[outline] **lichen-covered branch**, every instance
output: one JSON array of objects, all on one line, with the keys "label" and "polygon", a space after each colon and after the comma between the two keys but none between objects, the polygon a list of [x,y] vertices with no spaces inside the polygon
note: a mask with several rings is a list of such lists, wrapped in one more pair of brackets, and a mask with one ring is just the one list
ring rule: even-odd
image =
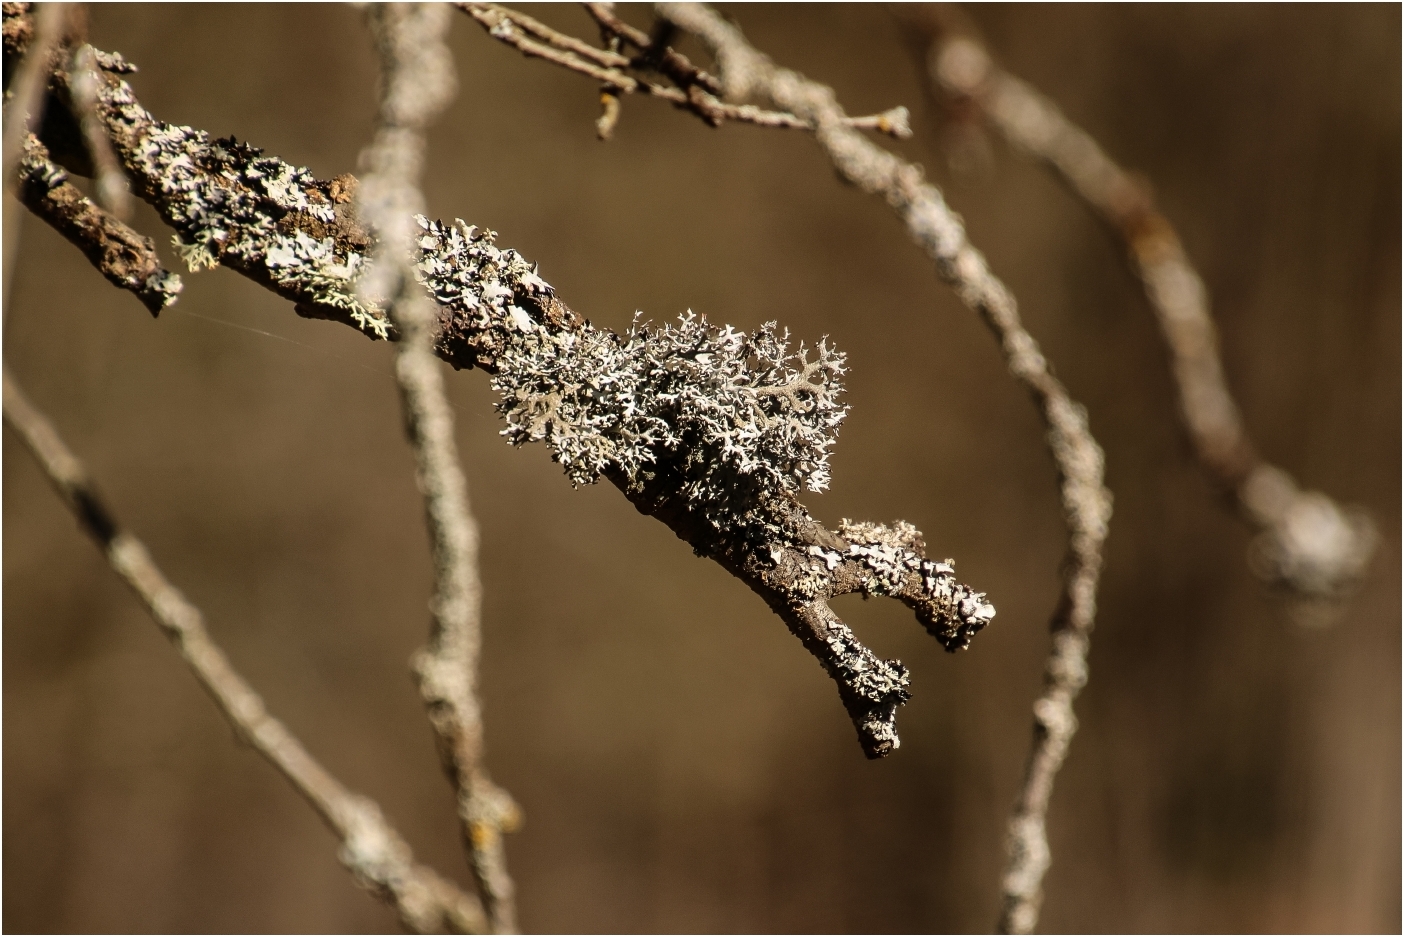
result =
[{"label": "lichen-covered branch", "polygon": [[453,784],[468,860],[493,933],[517,931],[513,884],[507,870],[502,834],[520,823],[520,811],[507,793],[492,782],[483,763],[484,736],[478,682],[481,635],[481,585],[478,573],[478,531],[469,507],[466,480],[457,456],[452,411],[444,390],[441,365],[434,355],[435,304],[415,278],[417,216],[425,204],[418,186],[425,152],[424,132],[432,118],[450,101],[456,88],[451,56],[443,40],[452,11],[440,4],[376,4],[367,13],[383,68],[377,134],[361,156],[366,172],[357,191],[356,207],[380,236],[371,269],[358,283],[366,302],[386,301],[391,320],[401,335],[395,365],[409,438],[415,454],[418,484],[423,495],[434,570],[431,640],[415,657],[413,668],[435,732],[441,761]]},{"label": "lichen-covered branch", "polygon": [[[494,38],[524,53],[597,80],[602,84],[606,114],[600,126],[600,139],[608,139],[618,119],[618,95],[640,93],[658,97],[693,113],[713,127],[729,121],[781,128],[814,129],[806,120],[789,113],[722,101],[717,96],[721,89],[714,77],[693,65],[680,52],[620,20],[606,4],[590,3],[585,6],[606,34],[638,50],[634,57],[626,56],[613,49],[599,49],[579,39],[563,34],[516,10],[490,3],[463,2],[455,4],[483,27]],[[852,126],[905,138],[911,135],[907,109],[899,106],[881,114],[844,119]],[[661,74],[674,84],[669,86],[647,78],[648,74]]]},{"label": "lichen-covered branch", "polygon": [[315,759],[292,733],[268,712],[261,698],[235,669],[206,631],[201,613],[167,580],[138,538],[123,530],[99,497],[82,464],[65,445],[50,422],[27,399],[6,371],[3,378],[3,419],[18,433],[81,526],[104,552],[113,569],[137,595],[237,733],[274,766],[312,806],[341,841],[339,858],[360,884],[394,907],[405,927],[417,933],[483,933],[487,925],[478,902],[432,870],[415,862],[410,848],[386,820],[374,801],[348,790]]},{"label": "lichen-covered branch", "polygon": [[1034,744],[1010,824],[1011,863],[1004,879],[1006,903],[1002,926],[1017,931],[1030,930],[1036,917],[1042,877],[1050,861],[1044,823],[1053,783],[1077,726],[1071,705],[1088,678],[1086,660],[1096,607],[1096,591],[1111,511],[1111,495],[1103,485],[1103,454],[1089,431],[1086,414],[1054,376],[1036,343],[1022,325],[1014,298],[969,242],[959,218],[948,209],[938,189],[924,180],[921,169],[884,151],[847,126],[832,90],[776,65],[747,42],[739,29],[711,10],[698,4],[657,4],[660,14],[699,37],[715,55],[728,99],[761,98],[814,123],[816,138],[843,177],[865,191],[883,196],[903,220],[913,238],[931,257],[941,278],[951,285],[965,304],[982,315],[1001,343],[1011,372],[1033,393],[1048,426],[1048,442],[1061,477],[1063,505],[1070,538],[1063,593],[1052,621],[1053,648],[1045,668],[1045,687],[1034,707]]},{"label": "lichen-covered branch", "polygon": [[[908,526],[851,525],[831,532],[813,519],[796,497],[801,487],[816,491],[827,483],[827,458],[844,408],[836,402],[843,357],[827,347],[793,349],[787,334],[770,325],[749,336],[685,316],[675,327],[638,325],[623,337],[590,325],[560,300],[551,287],[519,253],[495,246],[495,234],[461,222],[450,225],[419,218],[417,275],[438,301],[435,352],[457,368],[479,367],[493,375],[512,442],[544,441],[577,484],[607,477],[642,512],[663,521],[699,554],[715,560],[763,597],[833,677],[867,755],[878,758],[896,749],[895,709],[908,698],[906,670],[897,662],[877,659],[827,608],[829,598],[854,592],[891,596],[905,603],[948,650],[962,650],[995,613],[982,596],[956,580],[950,563],[928,560],[920,533]],[[223,264],[295,302],[301,315],[346,322],[371,338],[399,337],[384,308],[361,298],[358,285],[373,240],[351,208],[352,177],[324,181],[246,144],[154,119],[117,74],[104,71],[96,107],[136,191],[174,228],[192,269]],[[805,388],[793,382],[811,363],[809,354],[826,361]]]},{"label": "lichen-covered branch", "polygon": [[49,159],[47,150],[32,133],[26,138],[23,155],[18,165],[18,198],[33,212],[80,249],[92,264],[114,285],[132,292],[155,315],[175,301],[183,286],[180,277],[164,268],[155,250],[154,242],[95,204],[67,180],[68,173]]},{"label": "lichen-covered branch", "polygon": [[1367,569],[1376,539],[1373,524],[1361,510],[1342,507],[1322,493],[1302,490],[1286,472],[1262,460],[1249,438],[1223,372],[1207,291],[1169,220],[1157,208],[1148,187],[1113,161],[1089,134],[1069,120],[1051,100],[998,66],[953,9],[937,7],[925,10],[903,10],[904,17],[928,36],[927,69],[938,92],[966,112],[972,109],[1015,146],[1042,161],[1122,240],[1161,328],[1170,357],[1182,417],[1200,461],[1217,484],[1234,497],[1244,517],[1258,533],[1252,548],[1252,567],[1269,582],[1286,587],[1307,600],[1329,604],[1349,593]]}]

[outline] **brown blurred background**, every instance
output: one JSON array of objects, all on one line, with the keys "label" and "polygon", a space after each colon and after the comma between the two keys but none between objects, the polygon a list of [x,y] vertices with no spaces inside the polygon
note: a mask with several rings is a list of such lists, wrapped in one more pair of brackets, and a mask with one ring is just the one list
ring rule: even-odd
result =
[{"label": "brown blurred background", "polygon": [[[983,328],[943,286],[883,203],[843,187],[805,134],[733,126],[715,131],[657,101],[628,99],[615,141],[596,142],[594,85],[500,46],[464,16],[452,27],[462,91],[434,132],[426,189],[434,213],[492,227],[593,321],[622,329],[637,308],[660,320],[689,308],[743,328],[774,317],[806,339],[828,334],[851,356],[851,412],[835,456],[833,491],[806,499],[820,519],[912,520],[1000,610],[969,653],[948,657],[896,603],[841,601],[838,608],[877,652],[911,666],[916,697],[899,715],[900,753],[865,762],[830,680],[756,597],[604,486],[574,491],[541,448],[504,445],[483,374],[452,375],[458,434],[483,535],[489,766],[526,809],[527,826],[508,840],[523,926],[532,931],[986,931],[995,921],[1004,821],[1023,767],[1065,536],[1041,424]],[[1370,509],[1384,536],[1371,576],[1333,630],[1304,631],[1247,571],[1247,535],[1189,457],[1154,321],[1116,246],[1046,172],[997,143],[984,172],[948,171],[937,118],[897,24],[878,6],[734,7],[750,38],[782,62],[833,84],[852,114],[911,105],[918,136],[896,148],[926,165],[1006,283],[1103,443],[1116,506],[1080,730],[1053,799],[1044,931],[1398,931],[1400,927],[1400,9],[1396,6],[1008,6],[971,9],[996,57],[1054,98],[1119,160],[1146,173],[1210,286],[1230,380],[1262,452],[1309,486]],[[338,326],[298,319],[286,303],[226,270],[187,275],[183,299],[155,321],[44,225],[26,218],[5,330],[5,359],[98,477],[115,509],[207,616],[213,632],[279,715],[350,785],[377,798],[423,859],[466,883],[450,799],[406,664],[427,633],[428,552],[386,348]],[[8,430],[4,434],[4,928],[9,931],[388,931],[397,924],[338,867],[334,841],[279,775],[237,742],[142,610],[103,564]],[[140,65],[134,88],[158,117],[249,140],[324,177],[352,169],[372,127],[375,63],[357,12],[345,6],[93,6],[92,40]],[[531,12],[593,39],[585,14],[562,6]],[[135,223],[167,249],[168,233],[144,206]]]}]

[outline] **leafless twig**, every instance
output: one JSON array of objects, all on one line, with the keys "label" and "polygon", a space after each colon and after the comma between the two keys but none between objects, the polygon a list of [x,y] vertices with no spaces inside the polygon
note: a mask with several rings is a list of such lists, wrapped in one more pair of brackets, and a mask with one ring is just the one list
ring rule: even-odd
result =
[{"label": "leafless twig", "polygon": [[117,160],[107,133],[94,111],[98,79],[97,75],[98,65],[93,48],[85,43],[74,52],[71,68],[71,102],[94,167],[99,203],[119,220],[126,221],[130,216],[130,191],[120,164]]},{"label": "leafless twig", "polygon": [[882,150],[846,125],[832,90],[779,67],[752,47],[737,28],[706,7],[695,4],[658,4],[659,13],[700,38],[715,55],[728,98],[761,97],[814,123],[817,138],[843,177],[866,191],[882,195],[903,219],[913,237],[936,263],[938,274],[952,286],[965,304],[982,315],[999,338],[1012,373],[1032,392],[1049,427],[1048,441],[1062,480],[1062,499],[1070,536],[1069,560],[1064,570],[1064,591],[1052,621],[1053,648],[1046,666],[1044,691],[1034,705],[1034,743],[1009,830],[1012,861],[1003,881],[1007,901],[1002,925],[1014,931],[1030,930],[1036,917],[1041,878],[1049,863],[1045,819],[1052,786],[1077,726],[1071,705],[1088,678],[1086,659],[1094,620],[1096,591],[1111,511],[1111,496],[1103,484],[1103,454],[1088,430],[1086,414],[1052,374],[1035,341],[1021,325],[1014,296],[991,274],[983,258],[969,243],[962,225],[918,168]]},{"label": "leafless twig", "polygon": [[484,737],[477,679],[481,640],[481,585],[478,573],[478,532],[469,507],[466,481],[456,452],[452,412],[445,395],[441,370],[433,350],[437,321],[434,302],[414,279],[416,216],[424,211],[424,199],[418,187],[425,149],[424,131],[456,92],[452,58],[443,40],[451,13],[445,5],[427,4],[377,4],[368,16],[381,58],[382,80],[379,122],[374,140],[361,156],[365,174],[357,195],[361,213],[380,238],[373,266],[360,287],[368,302],[384,301],[401,338],[394,367],[402,397],[407,431],[415,453],[418,483],[424,497],[434,565],[433,626],[430,644],[415,656],[414,669],[437,739],[441,761],[456,790],[465,848],[493,933],[512,933],[517,928],[513,884],[507,870],[502,834],[520,823],[520,811],[507,793],[492,782],[483,764]]},{"label": "leafless twig", "polygon": [[[495,4],[463,2],[455,4],[488,31],[491,36],[529,56],[536,57],[601,82],[604,113],[598,126],[601,139],[608,139],[618,119],[619,95],[641,93],[658,97],[695,114],[714,127],[732,121],[777,128],[812,129],[810,124],[793,114],[725,102],[715,96],[720,89],[714,78],[691,64],[686,57],[619,19],[605,4],[585,4],[603,30],[639,48],[639,55],[631,58],[611,49],[598,49],[577,38],[565,35],[515,10]],[[852,126],[904,138],[911,135],[906,108],[897,107],[878,115],[843,119]],[[676,88],[628,73],[632,70],[659,72],[675,82]]]},{"label": "leafless twig", "polygon": [[1169,352],[1183,420],[1201,463],[1222,488],[1233,495],[1245,519],[1257,532],[1250,557],[1254,570],[1268,582],[1287,587],[1304,601],[1293,607],[1307,621],[1327,621],[1366,571],[1377,538],[1373,524],[1361,509],[1343,508],[1321,492],[1303,491],[1286,472],[1262,460],[1251,442],[1225,380],[1206,289],[1169,220],[1157,209],[1148,187],[1113,161],[1089,134],[1069,120],[1051,100],[998,66],[955,10],[939,6],[924,11],[903,9],[904,18],[929,35],[927,67],[935,89],[964,109],[972,107],[1014,145],[1042,161],[1122,240],[1158,321]]},{"label": "leafless twig", "polygon": [[350,791],[315,760],[285,726],[268,712],[261,698],[237,672],[206,630],[201,613],[166,579],[138,538],[123,530],[100,499],[84,467],[63,442],[50,422],[28,401],[6,370],[3,379],[4,420],[19,434],[62,499],[106,555],[113,569],[135,592],[238,734],[283,774],[341,840],[340,859],[362,885],[395,908],[406,928],[419,933],[449,932],[484,933],[486,923],[478,902],[428,867],[415,863],[409,846],[389,824],[374,801]]}]

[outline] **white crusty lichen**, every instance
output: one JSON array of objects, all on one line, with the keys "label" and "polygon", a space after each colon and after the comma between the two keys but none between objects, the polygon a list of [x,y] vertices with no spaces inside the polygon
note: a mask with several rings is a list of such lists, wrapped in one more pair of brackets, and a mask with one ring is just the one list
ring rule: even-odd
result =
[{"label": "white crusty lichen", "polygon": [[[919,574],[922,593],[939,608],[949,608],[955,617],[972,635],[995,617],[996,611],[983,593],[974,592],[954,577],[954,559],[937,562],[922,556],[920,532],[910,523],[899,521],[890,527],[882,524],[853,522],[845,518],[836,532],[849,543],[848,554],[862,563],[868,574],[861,580],[864,592],[871,595],[896,595],[906,590],[909,576]],[[969,640],[962,633],[957,640]]]},{"label": "white crusty lichen", "polygon": [[389,321],[383,311],[360,302],[354,283],[365,262],[359,252],[338,246],[332,237],[313,237],[299,227],[281,223],[290,216],[304,219],[307,225],[331,225],[336,219],[333,206],[307,168],[296,167],[231,138],[215,139],[205,132],[157,121],[139,105],[125,82],[103,83],[99,101],[119,124],[143,127],[125,153],[131,169],[160,191],[162,208],[177,232],[174,244],[192,272],[228,263],[247,269],[261,269],[274,286],[290,290],[318,304],[345,310],[361,330],[380,338],[390,337]]},{"label": "white crusty lichen", "polygon": [[503,398],[498,408],[509,424],[503,433],[513,444],[545,441],[574,484],[589,484],[615,469],[631,481],[665,461],[678,476],[678,492],[720,530],[742,525],[763,495],[823,490],[829,482],[828,457],[847,407],[839,403],[844,358],[824,342],[792,349],[788,334],[769,322],[750,334],[710,324],[690,311],[662,327],[638,321],[623,337],[587,324],[575,329],[554,328],[540,317],[538,301],[552,294],[552,289],[517,252],[496,248],[493,234],[460,221],[451,226],[422,219],[420,277],[436,299],[479,329],[497,328],[505,334],[492,382]]}]

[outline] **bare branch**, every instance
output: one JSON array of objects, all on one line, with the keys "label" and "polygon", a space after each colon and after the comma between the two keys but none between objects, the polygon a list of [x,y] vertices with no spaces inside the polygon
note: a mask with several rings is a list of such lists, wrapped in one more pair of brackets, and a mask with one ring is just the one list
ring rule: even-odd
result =
[{"label": "bare branch", "polygon": [[381,57],[382,81],[379,124],[373,141],[361,156],[366,173],[356,195],[361,214],[380,236],[373,267],[359,285],[366,302],[387,301],[390,318],[401,335],[395,368],[424,504],[434,563],[433,627],[429,646],[416,654],[413,666],[435,732],[442,763],[455,788],[464,846],[493,933],[511,933],[517,930],[513,883],[507,871],[502,835],[520,824],[520,810],[507,793],[492,782],[483,764],[484,734],[477,684],[481,639],[481,585],[478,573],[478,531],[469,507],[467,485],[456,451],[453,417],[434,352],[435,305],[414,277],[416,216],[424,211],[424,198],[418,187],[425,150],[424,131],[456,92],[452,57],[443,41],[451,13],[439,4],[378,4],[369,10],[369,21]]},{"label": "bare branch", "polygon": [[94,112],[97,90],[97,76],[98,64],[92,46],[84,44],[74,53],[71,68],[72,105],[82,131],[85,143],[95,169],[99,203],[120,221],[127,221],[130,216],[130,191],[105,129]]},{"label": "bare branch", "polygon": [[[27,15],[27,5],[6,3],[6,7],[15,7],[14,11],[6,9],[6,21],[18,24],[11,31],[23,35],[7,37],[7,46],[17,45],[26,50],[5,96],[3,139],[3,164],[0,168],[0,176],[6,190],[13,184],[15,168],[21,157],[27,135],[38,127],[42,116],[49,76],[57,65],[58,50],[68,19],[67,4],[45,2],[33,16]],[[22,18],[28,27],[18,26]]]},{"label": "bare branch", "polygon": [[1043,162],[1120,238],[1156,316],[1169,353],[1182,416],[1200,461],[1217,484],[1234,497],[1244,517],[1257,532],[1250,557],[1254,570],[1267,581],[1294,591],[1305,603],[1295,609],[1309,620],[1326,621],[1365,573],[1377,538],[1373,524],[1361,509],[1344,508],[1322,493],[1302,490],[1287,473],[1261,459],[1247,433],[1224,376],[1207,291],[1169,220],[1156,208],[1149,188],[1113,161],[1089,134],[1069,120],[1052,101],[996,64],[954,10],[938,7],[923,14],[903,13],[930,38],[926,64],[934,87],[949,99],[974,108],[1011,143]]},{"label": "bare branch", "polygon": [[[642,54],[632,59],[611,50],[601,50],[551,29],[519,12],[496,4],[464,2],[455,4],[488,31],[491,36],[529,56],[541,59],[602,82],[604,112],[596,127],[602,141],[609,139],[618,120],[618,95],[640,93],[658,97],[693,113],[714,127],[730,121],[777,128],[814,129],[810,123],[794,115],[746,105],[729,104],[716,98],[720,88],[715,77],[696,67],[681,54],[623,22],[602,4],[585,4],[603,30],[636,46]],[[843,119],[848,125],[906,139],[911,134],[906,108],[897,107],[879,115]],[[627,70],[655,71],[675,82],[675,88],[631,74]]]},{"label": "bare branch", "polygon": [[113,569],[138,596],[239,736],[266,758],[315,809],[341,842],[339,859],[363,886],[395,908],[405,926],[416,933],[484,933],[486,923],[478,902],[428,867],[415,863],[409,846],[389,824],[373,800],[350,791],[316,761],[291,732],[268,712],[261,698],[237,672],[206,630],[201,613],[166,579],[138,538],[123,530],[101,500],[83,465],[69,450],[47,419],[28,401],[6,370],[3,379],[4,420],[19,434],[62,499],[106,555]]},{"label": "bare branch", "polygon": [[[907,673],[898,662],[880,660],[826,609],[828,599],[855,591],[897,597],[948,650],[962,650],[995,614],[983,596],[956,580],[950,564],[927,560],[920,534],[908,525],[857,525],[868,532],[852,541],[819,525],[797,500],[798,491],[826,487],[828,450],[846,409],[837,403],[843,357],[819,343],[828,362],[816,405],[801,413],[786,411],[783,397],[766,398],[766,421],[756,421],[757,387],[784,384],[794,370],[787,337],[771,323],[749,336],[686,316],[676,327],[637,327],[624,337],[592,326],[564,304],[520,253],[495,247],[494,234],[460,222],[451,226],[420,218],[416,274],[439,303],[435,353],[457,368],[480,367],[492,375],[513,442],[544,441],[577,485],[607,477],[642,512],[663,521],[699,554],[716,560],[760,595],[833,677],[867,756],[881,757],[896,749],[895,711],[907,697]],[[228,266],[296,303],[299,314],[343,322],[376,339],[398,336],[383,308],[361,301],[357,285],[374,240],[349,209],[352,176],[325,182],[241,142],[159,122],[142,107],[126,83],[106,72],[97,105],[135,190],[175,229],[191,264]]]},{"label": "bare branch", "polygon": [[1069,559],[1064,572],[1064,590],[1052,622],[1053,648],[1046,665],[1044,690],[1034,706],[1034,741],[1023,784],[1010,823],[1011,864],[1003,882],[1007,901],[1003,926],[1016,931],[1030,930],[1036,917],[1040,882],[1049,863],[1045,819],[1054,780],[1077,726],[1071,705],[1088,678],[1086,660],[1095,613],[1095,598],[1111,511],[1111,496],[1103,484],[1103,453],[1089,432],[1085,410],[1072,400],[1021,323],[1013,295],[990,272],[982,256],[970,245],[960,220],[947,207],[938,189],[923,179],[920,169],[878,148],[845,124],[832,90],[779,67],[748,44],[739,30],[708,8],[695,4],[658,4],[660,14],[697,35],[715,55],[728,96],[734,100],[755,95],[814,123],[818,140],[842,176],[865,191],[882,195],[903,219],[911,235],[936,263],[937,272],[972,310],[979,312],[1001,341],[1011,373],[1033,393],[1049,428],[1048,441],[1062,481],[1062,500],[1070,535]]}]

